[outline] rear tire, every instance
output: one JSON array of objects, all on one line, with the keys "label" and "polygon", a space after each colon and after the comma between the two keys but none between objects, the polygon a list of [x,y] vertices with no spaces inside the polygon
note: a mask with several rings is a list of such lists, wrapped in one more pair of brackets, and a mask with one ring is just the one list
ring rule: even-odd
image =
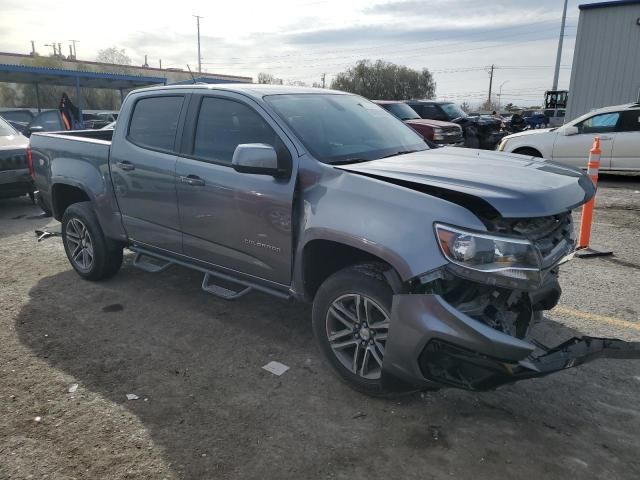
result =
[{"label": "rear tire", "polygon": [[527,148],[523,148],[517,149],[512,153],[514,153],[522,155],[535,157],[539,158],[543,158],[542,154],[537,150],[533,148],[525,147]]},{"label": "rear tire", "polygon": [[339,377],[354,389],[371,396],[387,396],[395,392],[384,385],[382,381],[382,364],[391,314],[392,289],[381,273],[384,267],[378,264],[363,264],[343,269],[329,277],[320,287],[313,302],[312,324],[315,337],[323,353]]},{"label": "rear tire", "polygon": [[122,246],[106,238],[103,233],[90,202],[80,202],[69,206],[64,213],[62,221],[62,238],[66,254],[72,266],[80,276],[88,280],[97,281],[112,277],[119,269],[123,260],[123,250]]}]

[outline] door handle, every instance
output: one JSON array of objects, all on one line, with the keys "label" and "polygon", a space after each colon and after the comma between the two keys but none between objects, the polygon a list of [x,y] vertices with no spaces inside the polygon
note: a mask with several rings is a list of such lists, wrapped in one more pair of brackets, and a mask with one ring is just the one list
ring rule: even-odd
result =
[{"label": "door handle", "polygon": [[191,186],[203,186],[205,185],[205,181],[196,175],[189,175],[185,176],[180,176],[180,181]]},{"label": "door handle", "polygon": [[125,171],[130,171],[135,170],[135,166],[130,162],[125,160],[126,161],[117,162],[116,165],[120,168]]}]

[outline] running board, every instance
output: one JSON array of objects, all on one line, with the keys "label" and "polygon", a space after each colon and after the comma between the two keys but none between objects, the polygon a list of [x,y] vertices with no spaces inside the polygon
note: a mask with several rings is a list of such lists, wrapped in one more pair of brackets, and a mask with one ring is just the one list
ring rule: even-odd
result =
[{"label": "running board", "polygon": [[157,273],[162,271],[171,266],[172,262],[152,256],[142,252],[137,251],[133,262],[133,266],[149,273]]},{"label": "running board", "polygon": [[[128,248],[136,254],[133,265],[149,273],[157,273],[162,271],[174,264],[195,270],[204,274],[202,285],[202,290],[225,300],[234,300],[242,297],[254,290],[284,299],[291,299],[290,293],[265,286],[218,271],[205,268],[158,253],[149,251],[137,245]],[[227,286],[217,284],[212,281],[215,278],[229,285]]]},{"label": "running board", "polygon": [[210,277],[213,275],[210,273],[205,273],[202,284],[202,290],[225,300],[236,300],[251,292],[252,288],[249,286],[243,285],[231,280],[226,280],[227,283],[231,283],[239,285],[241,288],[236,291],[230,289],[214,283],[214,284],[209,283]]}]

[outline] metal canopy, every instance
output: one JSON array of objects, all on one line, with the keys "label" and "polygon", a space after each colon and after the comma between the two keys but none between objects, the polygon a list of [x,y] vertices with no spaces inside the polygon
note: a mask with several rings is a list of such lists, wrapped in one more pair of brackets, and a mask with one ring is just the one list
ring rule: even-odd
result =
[{"label": "metal canopy", "polygon": [[94,72],[43,67],[5,64],[0,64],[0,82],[55,85],[88,88],[97,88],[123,90],[143,87],[151,85],[166,84],[166,77],[152,77],[111,73]]}]

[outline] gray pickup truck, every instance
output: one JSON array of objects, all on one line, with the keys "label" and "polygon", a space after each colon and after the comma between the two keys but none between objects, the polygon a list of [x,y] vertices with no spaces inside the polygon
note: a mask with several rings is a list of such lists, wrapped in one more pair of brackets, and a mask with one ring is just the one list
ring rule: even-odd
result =
[{"label": "gray pickup truck", "polygon": [[528,157],[460,148],[430,149],[416,133],[386,111],[359,96],[328,90],[254,85],[188,86],[142,89],[127,95],[114,130],[33,134],[30,144],[36,183],[41,199],[62,223],[62,238],[69,261],[80,276],[93,281],[112,276],[121,266],[124,247],[135,252],[134,265],[153,273],[175,264],[203,272],[202,289],[226,300],[236,299],[254,290],[285,298],[313,301],[312,326],[321,350],[343,380],[364,393],[382,396],[399,390],[449,386],[480,391],[575,366],[598,356],[639,357],[639,345],[610,339],[575,338],[550,349],[527,337],[532,321],[557,304],[561,291],[558,281],[559,265],[571,257],[575,246],[571,211],[592,198],[596,190],[587,176],[575,170]]}]

